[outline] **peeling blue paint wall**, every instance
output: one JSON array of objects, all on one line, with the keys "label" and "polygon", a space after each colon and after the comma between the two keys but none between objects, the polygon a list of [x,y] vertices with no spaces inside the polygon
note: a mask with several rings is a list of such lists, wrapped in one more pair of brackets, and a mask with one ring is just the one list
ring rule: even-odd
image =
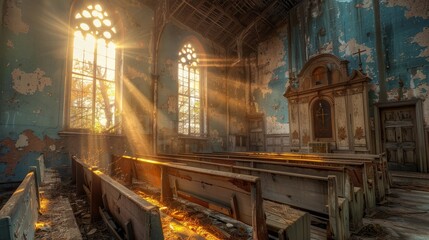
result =
[{"label": "peeling blue paint wall", "polygon": [[[58,167],[67,166],[68,153],[59,134],[64,128],[63,109],[65,96],[66,68],[69,18],[72,0],[58,1],[43,0],[39,1],[25,0],[0,0],[1,25],[0,30],[0,181],[20,180],[30,163],[32,158],[44,153],[47,167]],[[123,96],[124,104],[133,105],[132,109],[124,109],[124,111],[135,112],[137,116],[141,116],[142,122],[135,121],[137,125],[145,125],[140,130],[141,134],[151,133],[147,110],[147,104],[144,108],[135,103],[140,100],[135,96],[143,95],[151,99],[151,82],[150,78],[151,66],[151,43],[153,24],[153,11],[140,3],[133,1],[118,1],[112,3],[114,11],[125,13],[121,15],[124,28],[124,40],[118,44],[123,48],[123,73],[124,79]],[[107,153],[110,149],[104,149]]]},{"label": "peeling blue paint wall", "polygon": [[426,99],[424,105],[425,105],[424,112],[426,125],[429,126],[429,102],[428,104],[429,74],[429,7],[427,1],[413,1],[400,0],[396,1],[389,1],[381,5],[382,20],[384,31],[384,43],[387,55],[386,58],[386,88],[389,100],[396,100],[400,98],[400,82],[402,79],[403,85],[402,94],[401,98],[406,99],[419,98]]},{"label": "peeling blue paint wall", "polygon": [[68,41],[67,36],[68,11],[71,1],[62,1],[54,4],[50,1],[20,1],[2,0],[0,4],[3,8],[2,15],[3,23],[0,29],[0,50],[1,54],[0,81],[0,165],[4,171],[0,175],[0,181],[6,181],[21,180],[28,168],[42,152],[48,148],[45,144],[51,143],[51,139],[58,138],[57,133],[61,128],[62,122],[63,91],[64,87],[64,61],[66,54]]},{"label": "peeling blue paint wall", "polygon": [[[31,1],[14,1],[6,0],[1,4],[4,8],[4,13],[15,22],[4,22],[0,38],[2,65],[0,69],[2,90],[0,100],[0,109],[1,113],[0,122],[0,136],[7,136],[14,137],[14,134],[19,133],[29,128],[33,129],[40,138],[46,135],[55,138],[62,121],[60,112],[62,111],[62,90],[64,86],[64,60],[67,48],[67,29],[63,25],[68,22],[68,8],[71,2],[63,1],[57,4],[52,4],[48,1],[35,2]],[[8,19],[4,15],[2,19]]]},{"label": "peeling blue paint wall", "polygon": [[[415,97],[427,99],[428,82],[429,40],[429,16],[428,5],[425,0],[412,1],[404,0],[385,1],[380,4],[380,10],[384,60],[387,67],[386,72],[385,89],[380,90],[378,64],[376,48],[376,37],[374,8],[371,0],[305,0],[292,10],[286,18],[286,23],[258,47],[257,66],[252,70],[257,72],[258,77],[252,84],[251,98],[255,101],[259,111],[265,113],[267,128],[267,133],[288,133],[288,107],[287,100],[282,95],[289,84],[289,77],[291,73],[295,78],[306,62],[312,57],[322,53],[330,53],[349,61],[349,69],[359,69],[357,50],[365,50],[362,54],[362,69],[372,79],[369,84],[370,114],[373,114],[372,105],[379,101],[379,91],[387,91],[388,100],[398,100],[398,93],[399,79],[404,80],[403,99],[409,99]],[[424,100],[425,123],[429,126],[429,100]],[[291,50],[287,49],[290,41]]]}]

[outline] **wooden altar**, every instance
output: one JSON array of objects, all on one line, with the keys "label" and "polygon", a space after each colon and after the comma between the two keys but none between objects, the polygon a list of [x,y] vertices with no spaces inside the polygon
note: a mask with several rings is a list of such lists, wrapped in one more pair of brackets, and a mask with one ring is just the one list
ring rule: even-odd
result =
[{"label": "wooden altar", "polygon": [[296,78],[292,80],[284,95],[289,100],[290,134],[291,151],[309,151],[310,147],[316,143],[328,143],[330,151],[363,152],[370,152],[370,133],[368,107],[368,89],[367,84],[370,79],[365,74],[358,70],[353,70],[350,75],[348,71],[348,61],[342,60],[335,56],[330,54],[321,54],[310,59],[304,66]]}]

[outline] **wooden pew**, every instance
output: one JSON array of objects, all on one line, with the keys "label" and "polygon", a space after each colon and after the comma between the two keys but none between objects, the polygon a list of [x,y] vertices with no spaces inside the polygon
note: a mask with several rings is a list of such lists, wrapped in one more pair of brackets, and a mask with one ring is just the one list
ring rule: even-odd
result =
[{"label": "wooden pew", "polygon": [[[261,183],[258,177],[237,174],[186,166],[178,164],[164,163],[159,161],[128,156],[116,157],[114,155],[112,163],[112,175],[117,176],[118,169],[124,173],[132,173],[125,176],[125,182],[131,182],[130,178],[134,178],[148,183],[161,191],[161,201],[165,202],[173,199],[173,189],[175,195],[203,206],[230,216],[234,216],[239,220],[249,225],[253,226],[253,239],[266,239],[268,235],[263,209],[261,191]],[[236,202],[232,206],[230,202]]]},{"label": "wooden pew", "polygon": [[365,212],[369,217],[375,213],[376,203],[376,196],[374,183],[375,181],[375,175],[373,165],[371,162],[363,161],[364,162],[356,161],[346,161],[326,159],[320,160],[322,159],[286,158],[267,158],[246,157],[233,155],[217,154],[184,154],[180,155],[168,154],[163,154],[160,156],[183,157],[203,161],[210,161],[218,163],[223,163],[232,162],[236,165],[255,167],[255,163],[275,164],[276,163],[286,163],[303,164],[311,166],[319,166],[346,167],[351,174],[351,181],[354,186],[362,188],[364,194],[365,206]]},{"label": "wooden pew", "polygon": [[384,153],[380,154],[357,154],[335,153],[310,154],[302,153],[294,153],[290,152],[278,153],[254,152],[243,152],[227,153],[215,153],[218,154],[232,156],[232,155],[243,156],[260,157],[267,158],[278,158],[278,157],[282,158],[286,157],[293,158],[318,159],[346,160],[349,161],[369,161],[373,163],[374,171],[376,175],[375,181],[376,191],[376,198],[379,203],[386,201],[386,194],[390,193],[390,189],[392,184],[391,176],[388,170],[387,160]]},{"label": "wooden pew", "polygon": [[[106,224],[117,239],[164,239],[159,209],[146,201],[133,192],[106,175],[76,158],[72,156],[72,164],[74,176],[73,178],[76,182],[77,190],[78,194],[86,193],[89,198],[91,219],[93,220],[101,217]],[[125,236],[123,236],[120,232],[125,232]]]},{"label": "wooden pew", "polygon": [[[177,166],[178,162],[180,167],[185,167],[181,164],[194,164],[191,166],[201,167],[205,171],[224,171],[223,174],[237,173],[241,176],[252,175],[259,178],[262,189],[262,198],[297,207],[301,209],[320,214],[328,217],[328,223],[329,237],[336,239],[347,239],[349,236],[349,221],[348,223],[349,212],[348,199],[339,197],[338,198],[336,176],[331,176],[321,177],[262,169],[256,169],[247,167],[213,163],[206,163],[198,161],[189,161],[171,158],[169,163],[161,163],[170,166]],[[114,161],[129,166],[123,159],[140,159],[127,156],[122,156],[120,161]],[[154,156],[144,156],[145,161],[156,161],[161,159]],[[155,172],[153,168],[147,166],[143,169],[151,173]],[[208,194],[211,196],[213,191]],[[169,160],[164,158],[163,161]],[[241,203],[236,205],[242,206]],[[156,182],[152,184],[160,184]],[[311,197],[311,201],[307,200]]]},{"label": "wooden pew", "polygon": [[[199,160],[220,162],[224,161],[228,161],[228,159],[235,161],[239,165],[245,165],[254,166],[255,162],[263,161],[265,163],[269,162],[272,163],[278,162],[285,163],[290,163],[325,166],[339,166],[346,167],[349,171],[353,172],[351,180],[354,186],[360,187],[363,189],[365,201],[365,213],[370,216],[375,213],[376,201],[376,187],[375,182],[376,177],[374,165],[371,161],[354,161],[330,159],[310,159],[286,157],[273,157],[271,156],[266,158],[250,156],[241,156],[225,154],[185,154],[180,156]],[[163,154],[164,156],[168,156],[168,154]]]},{"label": "wooden pew", "polygon": [[2,208],[0,210],[0,239],[3,240],[26,239],[33,239],[35,234],[35,228],[38,217],[38,211],[40,207],[38,184],[36,173],[36,167],[30,167],[30,171]]},{"label": "wooden pew", "polygon": [[262,170],[270,170],[322,177],[335,176],[337,180],[337,193],[339,197],[346,198],[349,202],[350,223],[349,224],[350,230],[357,231],[362,227],[362,221],[364,213],[364,203],[363,190],[359,187],[354,187],[350,180],[355,173],[344,167],[338,167],[315,165],[298,164],[279,162],[271,162],[259,160],[252,161],[238,162],[232,159],[219,159],[215,160],[211,159],[197,160],[189,159],[188,154],[185,157],[172,155],[166,156],[151,156],[147,155],[146,158],[167,161],[186,163],[187,165],[223,171],[227,171],[252,175],[255,174],[255,169]]}]

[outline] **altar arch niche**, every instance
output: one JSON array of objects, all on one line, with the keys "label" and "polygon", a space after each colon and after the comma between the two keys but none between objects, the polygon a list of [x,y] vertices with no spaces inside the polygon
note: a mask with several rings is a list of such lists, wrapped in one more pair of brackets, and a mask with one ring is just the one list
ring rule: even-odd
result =
[{"label": "altar arch niche", "polygon": [[318,99],[311,105],[313,105],[312,110],[312,116],[314,137],[316,140],[323,139],[331,139],[333,135],[332,132],[332,124],[331,105],[327,100],[323,99]]},{"label": "altar arch niche", "polygon": [[296,79],[292,79],[291,82],[284,95],[287,99],[289,104],[290,127],[291,139],[290,137],[291,150],[305,152],[314,150],[311,146],[323,144],[327,145],[326,151],[336,152],[340,151],[349,152],[358,152],[365,153],[370,152],[371,140],[370,136],[368,106],[368,88],[367,84],[370,79],[365,74],[358,70],[353,70],[349,75],[348,65],[348,61],[340,59],[334,55],[330,54],[321,54],[308,60],[299,73]]}]

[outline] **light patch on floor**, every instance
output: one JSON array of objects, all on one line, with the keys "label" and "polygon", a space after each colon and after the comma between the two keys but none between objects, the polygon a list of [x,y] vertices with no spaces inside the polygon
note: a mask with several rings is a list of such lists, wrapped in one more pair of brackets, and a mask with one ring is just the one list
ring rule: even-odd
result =
[{"label": "light patch on floor", "polygon": [[427,0],[387,0],[389,1],[384,1],[387,7],[393,7],[397,6],[406,8],[405,14],[406,19],[407,18],[416,17],[420,17],[424,19],[428,19],[429,18],[428,9],[428,4]]},{"label": "light patch on floor", "polygon": [[276,116],[270,116],[266,117],[266,133],[269,134],[288,134],[289,132],[289,123],[283,123],[279,122]]},{"label": "light patch on floor", "polygon": [[28,140],[29,138],[24,134],[20,134],[18,139],[17,140],[15,144],[15,146],[17,149],[21,149],[29,145],[29,141]]},{"label": "light patch on floor", "polygon": [[424,48],[420,53],[418,56],[419,57],[428,57],[426,60],[429,61],[429,31],[429,27],[425,27],[422,32],[419,33],[415,35],[412,39],[412,43],[416,43],[420,46]]},{"label": "light patch on floor", "polygon": [[13,84],[13,88],[18,92],[25,95],[31,95],[38,91],[42,92],[46,86],[51,86],[53,81],[49,78],[44,76],[45,74],[46,73],[39,68],[37,68],[34,72],[30,73],[26,73],[18,68],[12,72]]},{"label": "light patch on floor", "polygon": [[14,33],[16,34],[23,33],[28,33],[29,29],[29,25],[22,21],[22,11],[20,5],[22,4],[22,0],[7,0],[6,3],[6,8],[5,10],[3,22],[4,26]]}]

